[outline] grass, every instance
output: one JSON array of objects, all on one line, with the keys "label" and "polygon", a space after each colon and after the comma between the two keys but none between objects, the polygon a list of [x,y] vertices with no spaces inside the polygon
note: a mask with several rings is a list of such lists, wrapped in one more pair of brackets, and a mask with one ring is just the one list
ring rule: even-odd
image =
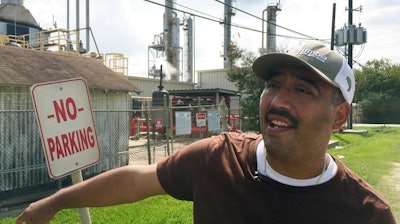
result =
[{"label": "grass", "polygon": [[[139,224],[159,223],[166,224],[184,224],[193,223],[192,210],[192,202],[177,200],[169,196],[155,196],[136,203],[119,205],[115,206],[96,208],[89,208],[92,223],[97,224],[126,224],[130,223]],[[78,209],[68,209],[58,212],[50,223],[51,224],[80,224]],[[15,223],[15,218],[12,217],[8,218],[0,219],[0,224],[8,224]]]},{"label": "grass", "polygon": [[329,152],[339,158],[351,169],[360,176],[381,193],[381,194],[389,203],[397,221],[400,222],[400,170],[396,172],[394,170],[400,168],[400,128],[390,127],[376,127],[374,128],[361,128],[368,131],[368,133],[364,135],[354,134],[333,134],[332,139],[338,140],[343,148],[339,149],[331,149]]},{"label": "grass", "polygon": [[[158,196],[156,197],[149,198],[134,204],[127,204],[115,206],[99,208],[90,208],[90,212],[92,223],[100,224],[123,223],[163,223],[168,224],[189,223],[193,223],[192,212],[192,202],[179,201],[169,196]],[[73,224],[74,223],[79,224],[80,222],[76,209],[67,209],[69,210],[59,212],[52,221],[51,223],[69,223]]]},{"label": "grass", "polygon": [[[353,134],[333,134],[332,139],[339,140],[341,148],[337,149],[330,149],[329,152],[340,159],[350,168],[378,190],[387,201],[391,204],[393,212],[398,222],[400,222],[400,176],[395,177],[393,171],[396,163],[400,164],[400,128],[382,127],[375,128],[364,128],[369,132],[365,135]],[[134,204],[129,204],[100,208],[91,208],[90,212],[92,223],[100,224],[107,223],[193,223],[192,212],[192,202],[180,201],[174,199],[169,196],[156,196]],[[67,223],[76,224],[80,223],[77,209],[69,209],[58,212],[50,224]],[[7,224],[16,222],[14,217],[9,218],[0,219],[0,224]]]}]

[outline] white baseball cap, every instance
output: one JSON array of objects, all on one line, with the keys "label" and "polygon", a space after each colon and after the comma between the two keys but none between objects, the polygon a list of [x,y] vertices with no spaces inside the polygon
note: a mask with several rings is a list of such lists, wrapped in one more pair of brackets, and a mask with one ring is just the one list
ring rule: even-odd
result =
[{"label": "white baseball cap", "polygon": [[345,58],[335,51],[331,50],[324,45],[316,42],[309,42],[293,52],[287,54],[283,53],[271,53],[261,56],[255,60],[252,66],[253,73],[260,78],[264,80],[268,80],[272,70],[276,67],[284,64],[291,63],[302,65],[309,68],[326,81],[335,87],[339,88],[343,96],[347,103],[351,104],[354,96],[355,86],[355,78],[352,70],[345,60]]}]

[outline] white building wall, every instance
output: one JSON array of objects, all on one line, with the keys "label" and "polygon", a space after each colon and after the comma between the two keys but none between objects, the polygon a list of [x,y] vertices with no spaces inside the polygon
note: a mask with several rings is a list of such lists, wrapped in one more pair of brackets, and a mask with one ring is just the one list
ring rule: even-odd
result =
[{"label": "white building wall", "polygon": [[[131,83],[139,88],[143,91],[140,95],[140,96],[145,97],[152,97],[152,92],[156,90],[158,90],[158,86],[160,85],[160,80],[151,78],[135,77],[129,76],[128,79]],[[193,83],[182,82],[170,80],[164,80],[163,79],[162,84],[165,90],[180,89],[194,89],[195,84]]]},{"label": "white building wall", "polygon": [[218,88],[237,91],[238,90],[236,86],[231,82],[227,79],[227,74],[228,70],[224,69],[216,69],[212,70],[206,70],[198,71],[198,79],[200,88],[208,89],[209,88]]},{"label": "white building wall", "polygon": [[[228,70],[226,69],[214,69],[212,70],[202,70],[197,72],[198,74],[198,79],[200,88],[208,89],[217,88],[238,91],[238,88],[231,82],[227,79],[227,74]],[[240,109],[239,102],[239,96],[235,96],[237,97],[231,97],[230,100],[230,110],[231,108],[230,114],[234,115],[238,115],[240,114],[239,107]]]},{"label": "white building wall", "polygon": [[[165,90],[178,89],[195,89],[196,84],[198,87],[196,88],[207,89],[218,88],[236,91],[238,90],[234,83],[230,82],[227,78],[227,69],[214,69],[212,70],[205,70],[197,71],[198,75],[196,76],[198,77],[197,84],[195,83],[182,82],[171,80],[163,80],[162,84]],[[129,76],[128,78],[131,83],[138,87],[143,91],[139,96],[147,97],[151,97],[154,90],[157,90],[161,80],[157,79],[140,77]]]}]

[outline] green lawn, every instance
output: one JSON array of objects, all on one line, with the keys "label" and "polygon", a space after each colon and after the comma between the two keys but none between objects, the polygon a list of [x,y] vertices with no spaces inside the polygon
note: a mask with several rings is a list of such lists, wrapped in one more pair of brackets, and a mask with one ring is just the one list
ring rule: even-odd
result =
[{"label": "green lawn", "polygon": [[[192,212],[192,202],[179,201],[169,196],[159,196],[155,197],[149,198],[134,204],[129,204],[99,208],[90,208],[90,212],[92,223],[96,224],[127,223],[141,223],[145,224],[154,223],[172,224],[185,223],[193,223]],[[58,223],[63,224],[68,223],[75,224],[73,223],[79,224],[80,222],[77,210],[75,209],[68,209],[70,210],[63,211],[57,214],[51,223]]]},{"label": "green lawn", "polygon": [[[394,169],[396,168],[396,164],[400,165],[400,128],[380,127],[375,128],[365,128],[369,132],[365,135],[353,134],[333,134],[332,139],[339,140],[341,149],[330,149],[329,152],[338,157],[349,167],[357,173],[378,190],[391,205],[397,221],[400,222],[400,180],[399,176],[395,177]],[[90,211],[92,222],[97,224],[106,223],[187,223],[193,223],[192,214],[192,203],[176,200],[168,196],[159,196],[144,200],[134,204],[130,204],[101,208],[91,208]],[[70,209],[61,211],[57,214],[51,223],[56,224],[72,223],[80,224],[78,213],[76,209]],[[6,218],[0,220],[0,224],[13,223],[16,218]]]},{"label": "green lawn", "polygon": [[334,134],[332,138],[338,140],[343,148],[341,149],[330,149],[329,152],[339,158],[350,168],[380,192],[385,199],[389,202],[395,215],[397,222],[400,222],[400,128],[392,127],[378,127],[374,128],[357,128],[360,129],[364,129],[368,131],[367,135],[351,134]]}]

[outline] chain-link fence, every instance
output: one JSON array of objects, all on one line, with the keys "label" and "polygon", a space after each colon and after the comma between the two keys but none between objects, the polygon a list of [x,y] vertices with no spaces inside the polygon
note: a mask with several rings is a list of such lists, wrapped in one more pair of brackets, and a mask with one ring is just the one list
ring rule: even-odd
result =
[{"label": "chain-link fence", "polygon": [[[137,110],[94,110],[93,113],[95,118],[101,154],[101,160],[107,164],[118,164],[123,165],[135,163],[153,163],[173,152],[173,148],[172,141],[192,141],[199,138],[207,137],[218,133],[212,132],[205,127],[197,127],[193,126],[192,132],[185,135],[175,136],[175,127],[167,139],[165,127],[155,127],[154,123],[146,123],[144,118],[136,119],[136,123],[133,123],[131,118],[133,113],[137,113]],[[0,192],[14,189],[53,181],[48,176],[39,130],[33,110],[0,110],[0,168],[1,172],[0,181]],[[190,118],[190,123],[196,123],[196,115]],[[114,147],[121,145],[127,146],[117,151]],[[190,114],[197,114],[196,110],[187,110]],[[149,128],[149,138],[147,138],[146,128]],[[105,170],[97,168],[100,172]],[[179,108],[181,112],[183,108]]]},{"label": "chain-link fence", "polygon": [[[37,122],[29,89],[25,87],[0,87],[0,213],[8,209],[10,205],[30,199],[34,200],[26,194],[30,194],[47,189],[56,189],[65,185],[71,184],[70,176],[66,176],[56,180],[51,178],[48,173],[40,132]],[[129,107],[130,94],[122,92],[115,92],[109,93],[102,91],[96,91],[94,90],[90,92],[92,103],[93,113],[98,136],[98,140],[101,158],[98,163],[81,171],[85,179],[89,177],[113,168],[129,164],[129,155],[121,153],[129,150],[129,124],[131,116],[133,112]]]},{"label": "chain-link fence", "polygon": [[[81,171],[85,179],[110,169],[130,164],[148,164],[157,162],[188,144],[202,138],[217,134],[222,131],[230,131],[239,127],[238,111],[232,112],[226,106],[210,105],[182,106],[154,108],[148,100],[139,103],[139,107],[132,109],[131,96],[125,93],[104,93],[100,91],[90,91],[94,118],[97,131],[101,160],[96,164]],[[20,196],[22,192],[35,192],[31,189],[59,188],[71,184],[70,176],[66,176],[56,180],[49,176],[42,146],[42,142],[30,94],[25,88],[6,93],[0,89],[0,211],[6,210],[9,203],[9,199]],[[190,131],[185,133],[178,133],[181,128],[177,123],[176,113],[183,113],[188,114],[188,120],[184,122],[184,126],[190,127]],[[216,115],[212,120],[210,114]]]},{"label": "chain-link fence", "polygon": [[[20,188],[47,183],[54,182],[48,175],[47,168],[38,126],[36,120],[35,115],[33,110],[0,110],[0,117],[0,192]],[[128,115],[131,111],[93,111],[96,122],[97,129],[107,129],[107,131],[98,131],[98,137],[101,153],[101,160],[99,164],[89,168],[86,172],[88,176],[104,171],[110,168],[128,164],[128,157],[117,152],[126,151],[129,147],[129,136],[128,132],[129,128],[129,119]],[[118,122],[119,118],[123,120]]]}]

